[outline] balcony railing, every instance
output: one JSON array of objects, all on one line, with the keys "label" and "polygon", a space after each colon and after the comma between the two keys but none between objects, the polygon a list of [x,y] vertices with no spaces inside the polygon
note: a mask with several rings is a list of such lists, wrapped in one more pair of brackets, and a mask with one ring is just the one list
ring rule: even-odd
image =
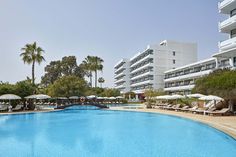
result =
[{"label": "balcony railing", "polygon": [[191,85],[187,85],[175,87],[172,87],[164,88],[164,91],[168,92],[171,91],[179,91],[192,90],[193,89],[195,85],[193,84]]},{"label": "balcony railing", "polygon": [[155,73],[152,71],[147,71],[145,72],[135,76],[131,77],[131,80],[133,80],[144,77],[148,75],[153,75]]},{"label": "balcony railing", "polygon": [[154,66],[154,63],[150,62],[148,63],[147,63],[137,68],[138,69],[131,70],[131,74],[135,74],[133,73],[140,71],[142,69],[149,67],[149,66],[152,67]]},{"label": "balcony railing", "polygon": [[140,63],[143,63],[141,62],[148,60],[146,59],[152,58],[153,54],[150,54],[146,56],[132,64],[131,67],[134,67]]},{"label": "balcony railing", "polygon": [[219,1],[218,6],[219,10],[221,10],[228,6],[233,2],[235,2],[235,0],[224,0],[220,2]]},{"label": "balcony railing", "polygon": [[118,79],[125,76],[126,75],[123,71],[123,73],[120,73],[116,75],[116,73],[114,77],[116,79]]},{"label": "balcony railing", "polygon": [[166,74],[164,79],[168,79],[183,77],[187,76],[188,78],[190,75],[194,75],[195,77],[195,74],[198,75],[204,74],[206,70],[207,71],[214,69],[215,69],[216,65],[215,63],[213,64],[209,64],[204,66],[200,69],[195,69],[193,68],[187,72],[182,71],[184,72],[178,74],[178,75],[175,73],[174,72],[171,76],[167,76],[170,74]]},{"label": "balcony railing", "polygon": [[131,84],[131,87],[133,87],[147,84],[152,84],[153,82],[153,80],[145,80],[147,81],[143,81],[136,83]]},{"label": "balcony railing", "polygon": [[226,33],[230,33],[230,30],[234,28],[236,25],[236,15],[233,16],[227,19],[226,20],[219,23],[219,27],[220,31]]},{"label": "balcony railing", "polygon": [[125,79],[126,78],[122,78],[120,79],[115,81],[115,84],[117,84],[121,83],[126,82]]},{"label": "balcony railing", "polygon": [[219,43],[219,48],[221,51],[225,51],[230,50],[236,48],[236,37],[229,39]]},{"label": "balcony railing", "polygon": [[197,78],[207,75],[213,71],[213,69],[209,69],[211,70],[206,70],[194,73],[189,74],[176,77],[169,78],[165,78],[164,81],[165,82],[170,82],[178,80],[183,80],[188,79]]}]

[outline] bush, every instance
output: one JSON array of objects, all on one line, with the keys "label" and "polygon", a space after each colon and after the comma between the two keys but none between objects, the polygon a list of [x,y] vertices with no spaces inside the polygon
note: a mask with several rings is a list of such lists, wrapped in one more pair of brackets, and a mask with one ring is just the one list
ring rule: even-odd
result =
[{"label": "bush", "polygon": [[63,77],[57,80],[54,84],[50,85],[48,90],[48,94],[54,97],[67,97],[74,96],[79,96],[83,95],[84,92],[87,87],[87,83],[82,79],[78,77],[74,76],[63,76]]},{"label": "bush", "polygon": [[193,92],[200,93],[207,95],[216,95],[221,97],[227,100],[228,99],[236,99],[236,72],[235,70],[231,70],[225,69],[223,70],[217,70],[207,76],[200,78],[196,81],[196,84],[194,90],[193,88]]}]

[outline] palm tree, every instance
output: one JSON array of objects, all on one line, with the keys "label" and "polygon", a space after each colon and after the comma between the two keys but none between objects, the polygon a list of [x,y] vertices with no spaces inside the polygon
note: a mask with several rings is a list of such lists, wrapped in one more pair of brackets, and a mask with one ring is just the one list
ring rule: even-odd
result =
[{"label": "palm tree", "polygon": [[36,42],[32,43],[34,44],[26,44],[24,48],[21,49],[22,53],[19,55],[21,56],[23,61],[28,64],[32,64],[32,84],[35,85],[35,63],[41,64],[40,63],[43,61],[45,61],[45,59],[42,54],[45,51],[40,47],[38,47]]},{"label": "palm tree", "polygon": [[89,76],[90,81],[90,85],[92,88],[92,76],[93,66],[92,68],[93,59],[92,58],[94,57],[90,56],[87,56],[84,61],[83,60],[80,66],[83,68],[84,72],[85,70],[85,74],[88,78]]},{"label": "palm tree", "polygon": [[99,58],[101,57],[93,56],[93,62],[92,69],[95,73],[95,87],[97,87],[97,81],[98,83],[97,77],[97,73],[98,71],[102,71],[103,70],[103,66],[102,63],[104,62],[103,59]]},{"label": "palm tree", "polygon": [[98,80],[99,84],[100,82],[100,86],[102,89],[102,85],[105,81],[106,80],[102,77],[101,76]]},{"label": "palm tree", "polygon": [[87,70],[87,75],[90,79],[90,84],[92,87],[92,72],[96,73],[95,74],[95,82],[94,86],[97,87],[97,81],[98,83],[97,76],[97,71],[102,71],[103,67],[102,63],[104,62],[100,57],[94,56],[87,56],[84,61],[83,61],[81,65],[84,69],[86,72]]}]

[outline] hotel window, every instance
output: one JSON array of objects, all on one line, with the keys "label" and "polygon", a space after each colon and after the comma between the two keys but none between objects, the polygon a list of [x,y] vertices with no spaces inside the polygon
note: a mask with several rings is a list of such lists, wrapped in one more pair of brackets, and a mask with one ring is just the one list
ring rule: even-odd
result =
[{"label": "hotel window", "polygon": [[176,60],[173,60],[173,64],[177,63],[176,62]]},{"label": "hotel window", "polygon": [[236,57],[233,58],[233,63],[236,68]]},{"label": "hotel window", "polygon": [[231,11],[231,17],[235,15],[236,15],[236,9],[235,9]]},{"label": "hotel window", "polygon": [[176,52],[175,51],[172,52],[173,54],[174,57],[176,54]]},{"label": "hotel window", "polygon": [[236,37],[236,29],[235,29],[231,31],[231,38],[232,38]]}]

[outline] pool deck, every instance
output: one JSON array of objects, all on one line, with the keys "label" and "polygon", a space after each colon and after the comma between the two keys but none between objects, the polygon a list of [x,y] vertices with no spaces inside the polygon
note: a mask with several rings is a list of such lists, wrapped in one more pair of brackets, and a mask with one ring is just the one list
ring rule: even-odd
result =
[{"label": "pool deck", "polygon": [[110,107],[110,110],[127,111],[141,112],[156,113],[176,116],[189,119],[200,122],[204,123],[213,127],[224,132],[229,135],[236,139],[236,116],[218,116],[218,117],[203,115],[195,114],[183,112],[179,112],[166,110],[156,109],[147,109],[143,108],[143,109],[140,108],[136,109],[120,107]]},{"label": "pool deck", "polygon": [[62,110],[63,109],[56,109],[58,110],[50,109],[46,109],[44,110],[40,110],[30,111],[26,111],[12,112],[4,112],[0,113],[0,115],[9,115],[22,114],[37,113],[41,113],[54,112]]}]

